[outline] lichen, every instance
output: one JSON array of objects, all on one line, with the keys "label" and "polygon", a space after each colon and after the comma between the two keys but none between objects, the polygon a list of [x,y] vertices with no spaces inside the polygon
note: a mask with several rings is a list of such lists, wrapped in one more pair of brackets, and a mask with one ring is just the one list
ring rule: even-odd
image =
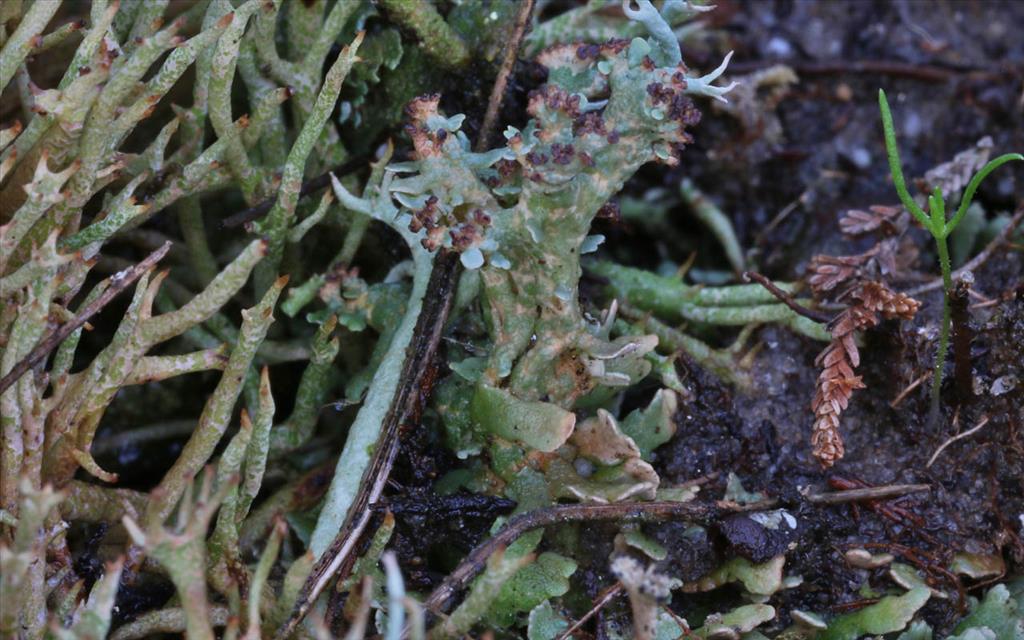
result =
[{"label": "lichen", "polygon": [[[614,261],[615,234],[594,227],[617,216],[615,199],[644,164],[678,167],[701,117],[698,104],[727,101],[735,84],[722,81],[731,53],[705,75],[688,69],[680,44],[710,7],[677,0],[594,0],[553,17],[535,10],[521,53],[545,69],[544,84],[506,101],[504,139],[492,149],[474,114],[516,28],[516,3],[381,1],[216,0],[188,3],[96,0],[90,4],[11,0],[0,4],[0,86],[16,120],[0,128],[0,636],[130,639],[174,632],[196,638],[329,635],[320,612],[339,610],[350,635],[462,637],[481,629],[545,639],[563,633],[589,603],[578,586],[596,575],[612,576],[629,596],[635,637],[730,637],[776,619],[775,609],[761,601],[795,583],[781,554],[764,563],[730,557],[698,579],[683,581],[662,570],[667,548],[634,524],[609,533],[617,551],[607,564],[581,557],[581,529],[530,530],[496,553],[448,617],[428,615],[393,552],[408,535],[381,503],[360,502],[368,487],[387,484],[375,462],[393,435],[434,429],[461,464],[433,485],[450,499],[465,487],[522,513],[566,501],[608,507],[625,501],[692,501],[699,485],[666,486],[656,469],[660,448],[677,434],[676,412],[694,393],[676,363],[687,358],[745,393],[753,389],[748,339],[759,324],[774,323],[813,339],[829,340],[828,331],[757,285],[702,286]],[[931,593],[914,590],[830,622],[825,637],[901,630]],[[677,195],[717,239],[735,276],[751,263],[725,213],[682,178]],[[665,607],[672,597],[739,583],[745,603],[709,616],[693,631]],[[153,573],[178,595],[127,620],[117,603]],[[1015,604],[996,586],[961,626],[1002,625]],[[350,536],[343,559],[331,549],[352,519],[379,527],[366,550]],[[997,576],[993,561],[957,556],[957,570],[972,576]],[[723,505],[763,500],[732,480]],[[718,330],[739,332],[733,346],[717,347]],[[430,297],[439,278],[448,283],[443,306]],[[347,574],[337,589],[323,590],[340,565]],[[799,283],[780,283],[782,295],[799,295]],[[347,593],[345,607],[322,606]]]}]

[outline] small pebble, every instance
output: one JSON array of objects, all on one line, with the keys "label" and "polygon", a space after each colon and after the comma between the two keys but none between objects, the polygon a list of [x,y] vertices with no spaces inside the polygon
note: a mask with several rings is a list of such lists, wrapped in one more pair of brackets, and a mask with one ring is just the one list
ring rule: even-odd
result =
[{"label": "small pebble", "polygon": [[907,116],[902,128],[904,135],[910,138],[915,138],[922,134],[923,128],[923,123],[921,118],[918,113],[911,111]]},{"label": "small pebble", "polygon": [[871,155],[865,148],[856,148],[850,151],[850,159],[856,167],[863,170],[871,166]]},{"label": "small pebble", "polygon": [[773,36],[767,43],[765,47],[765,52],[768,57],[787,58],[791,57],[793,53],[793,47],[788,41],[778,36]]},{"label": "small pebble", "polygon": [[1011,375],[1006,375],[998,378],[994,381],[991,387],[991,393],[995,396],[1000,396],[1014,389],[1018,382],[1015,376]]}]

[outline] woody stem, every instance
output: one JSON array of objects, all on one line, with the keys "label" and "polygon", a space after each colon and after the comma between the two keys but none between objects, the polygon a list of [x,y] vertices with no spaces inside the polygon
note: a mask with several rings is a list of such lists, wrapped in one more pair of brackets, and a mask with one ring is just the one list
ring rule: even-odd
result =
[{"label": "woody stem", "polygon": [[936,235],[936,240],[943,283],[943,309],[940,329],[938,349],[936,357],[931,396],[931,407],[933,415],[938,413],[941,385],[948,346],[951,321],[950,304],[950,298],[952,291],[952,285],[951,264],[946,237],[941,235]]}]

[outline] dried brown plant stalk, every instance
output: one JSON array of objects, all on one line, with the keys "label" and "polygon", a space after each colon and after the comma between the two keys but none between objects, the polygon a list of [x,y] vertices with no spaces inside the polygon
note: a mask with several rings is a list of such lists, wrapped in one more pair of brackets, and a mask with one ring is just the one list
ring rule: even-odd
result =
[{"label": "dried brown plant stalk", "polygon": [[853,373],[861,360],[854,338],[855,331],[876,327],[881,318],[912,319],[921,303],[904,294],[893,291],[880,281],[868,280],[855,286],[849,295],[853,302],[849,307],[838,314],[829,327],[833,341],[817,356],[815,364],[823,369],[818,378],[815,396],[812,405],[815,417],[811,440],[813,454],[824,467],[830,467],[844,456],[844,448],[839,428],[841,414],[847,407],[854,390],[865,387],[861,377]]}]

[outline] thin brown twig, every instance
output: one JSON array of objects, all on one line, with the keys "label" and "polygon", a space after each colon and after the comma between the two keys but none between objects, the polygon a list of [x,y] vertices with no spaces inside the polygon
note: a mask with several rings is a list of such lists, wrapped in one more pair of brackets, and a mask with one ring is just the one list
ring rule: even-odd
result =
[{"label": "thin brown twig", "polygon": [[926,465],[926,468],[930,468],[941,453],[950,445],[959,440],[970,436],[982,429],[990,420],[989,416],[984,416],[974,427],[962,433],[953,436],[941,444],[933,454]]},{"label": "thin brown twig", "polygon": [[[643,503],[587,504],[571,504],[557,505],[526,512],[511,518],[500,531],[474,548],[453,571],[433,591],[423,604],[427,610],[436,613],[442,613],[454,593],[462,588],[484,568],[487,559],[496,548],[505,547],[530,530],[554,524],[583,521],[616,520],[636,520],[682,518],[702,522],[710,522],[722,511],[730,512],[738,510],[737,506],[729,505],[722,507],[714,503],[656,501]],[[773,507],[778,501],[769,501]]]},{"label": "thin brown twig", "polygon": [[830,505],[861,501],[889,499],[915,493],[929,491],[931,486],[927,484],[895,484],[873,487],[866,487],[819,494],[813,494],[807,497],[809,503],[819,505]]},{"label": "thin brown twig", "polygon": [[[968,306],[968,310],[973,310],[985,308],[996,305],[1011,297],[1005,293],[993,298],[988,297],[984,295],[972,288],[968,288],[967,292],[970,298],[980,301]],[[1007,248],[1014,249],[1014,243],[1006,243]]]},{"label": "thin brown twig", "polygon": [[[722,475],[720,471],[712,471],[704,475],[685,481],[673,487],[679,489],[705,485],[706,484],[715,480]],[[662,485],[667,488],[668,488],[668,485]]]},{"label": "thin brown twig", "polygon": [[966,610],[966,593],[962,582],[957,575],[944,567],[942,561],[935,555],[913,547],[897,543],[883,542],[879,543],[863,543],[864,548],[880,548],[903,557],[934,579],[936,576],[940,577],[957,590],[957,608],[963,614]]},{"label": "thin brown twig", "polygon": [[966,593],[987,591],[990,586],[1002,581],[1006,576],[1006,570],[1004,565],[1003,572],[992,578],[975,583],[965,587]]},{"label": "thin brown twig", "polygon": [[162,246],[150,254],[143,260],[137,264],[111,276],[107,280],[109,284],[102,294],[90,303],[71,320],[60,326],[43,339],[34,349],[14,366],[0,381],[0,394],[7,389],[31,368],[46,358],[50,352],[75,331],[87,323],[89,319],[101,310],[130,285],[159,262],[170,249],[172,242],[165,242]]},{"label": "thin brown twig", "polygon": [[859,610],[877,603],[881,598],[867,598],[849,602],[841,603],[837,603],[830,606],[830,610],[835,613],[845,612]]},{"label": "thin brown twig", "polygon": [[810,191],[806,191],[781,209],[761,231],[758,236],[757,244],[760,245],[767,235],[786,219],[792,212],[802,205],[805,198]]},{"label": "thin brown twig", "polygon": [[436,259],[424,299],[423,308],[418,319],[402,370],[401,383],[385,416],[373,458],[361,481],[359,490],[342,526],[332,543],[316,563],[305,582],[291,614],[276,633],[274,638],[284,638],[290,635],[332,579],[344,579],[352,566],[352,555],[360,538],[369,524],[375,505],[381,497],[399,448],[401,428],[427,399],[434,379],[427,375],[452,305],[460,267],[457,254],[445,250]]},{"label": "thin brown twig", "polygon": [[933,376],[932,372],[928,371],[913,381],[906,387],[889,403],[891,408],[895,408],[916,388],[923,382]]},{"label": "thin brown twig", "polygon": [[989,298],[977,291],[970,287],[967,291],[968,296],[977,300],[987,303],[998,302],[998,299]]},{"label": "thin brown twig", "polygon": [[578,620],[554,639],[557,640],[567,640],[573,633],[579,629],[591,618],[595,615],[615,597],[622,593],[624,588],[621,583],[617,583],[603,590],[595,601],[591,609]]},{"label": "thin brown twig", "polygon": [[689,255],[679,267],[676,271],[675,277],[679,280],[683,280],[695,262],[698,252],[696,251],[691,251]]},{"label": "thin brown twig", "polygon": [[970,305],[969,307],[970,311],[987,308],[998,304],[1003,301],[999,299],[991,299],[986,301]]},{"label": "thin brown twig", "polygon": [[661,605],[661,609],[674,620],[682,633],[682,637],[686,638],[690,638],[694,637],[687,621],[678,614],[667,604]]},{"label": "thin brown twig", "polygon": [[969,405],[974,401],[971,347],[974,337],[974,331],[970,324],[969,301],[970,281],[966,279],[956,279],[950,292],[948,298],[952,328],[952,344],[954,371],[953,379],[955,395],[963,405]]},{"label": "thin brown twig", "polygon": [[521,0],[512,35],[506,49],[503,61],[493,85],[484,119],[476,143],[476,152],[486,151],[498,117],[498,112],[502,104],[509,77],[515,64],[520,46],[528,25],[535,0]]},{"label": "thin brown twig", "polygon": [[816,322],[826,324],[833,319],[830,315],[804,307],[795,301],[791,295],[783,291],[779,288],[767,277],[757,272],[749,271],[743,272],[743,279],[748,282],[754,280],[797,314]]},{"label": "thin brown twig", "polygon": [[[765,510],[779,507],[779,499],[769,499],[742,505],[729,502],[700,503],[694,502],[658,501],[637,503],[593,504],[566,504],[543,508],[520,514],[510,519],[500,531],[474,548],[452,572],[437,586],[424,603],[427,610],[436,614],[443,613],[455,592],[461,590],[484,568],[487,559],[497,548],[505,547],[530,530],[555,524],[584,521],[615,520],[650,520],[676,518],[705,523],[714,522],[721,514]],[[929,490],[930,485],[889,485],[809,495],[805,499],[813,505],[831,505],[854,501],[887,499]]]},{"label": "thin brown twig", "polygon": [[[1020,206],[1012,218],[999,234],[981,251],[973,258],[951,274],[953,280],[959,279],[967,272],[976,270],[984,264],[1009,237],[1024,217],[1024,206]],[[906,292],[910,296],[917,296],[926,292],[942,288],[943,280],[939,277]]]}]

